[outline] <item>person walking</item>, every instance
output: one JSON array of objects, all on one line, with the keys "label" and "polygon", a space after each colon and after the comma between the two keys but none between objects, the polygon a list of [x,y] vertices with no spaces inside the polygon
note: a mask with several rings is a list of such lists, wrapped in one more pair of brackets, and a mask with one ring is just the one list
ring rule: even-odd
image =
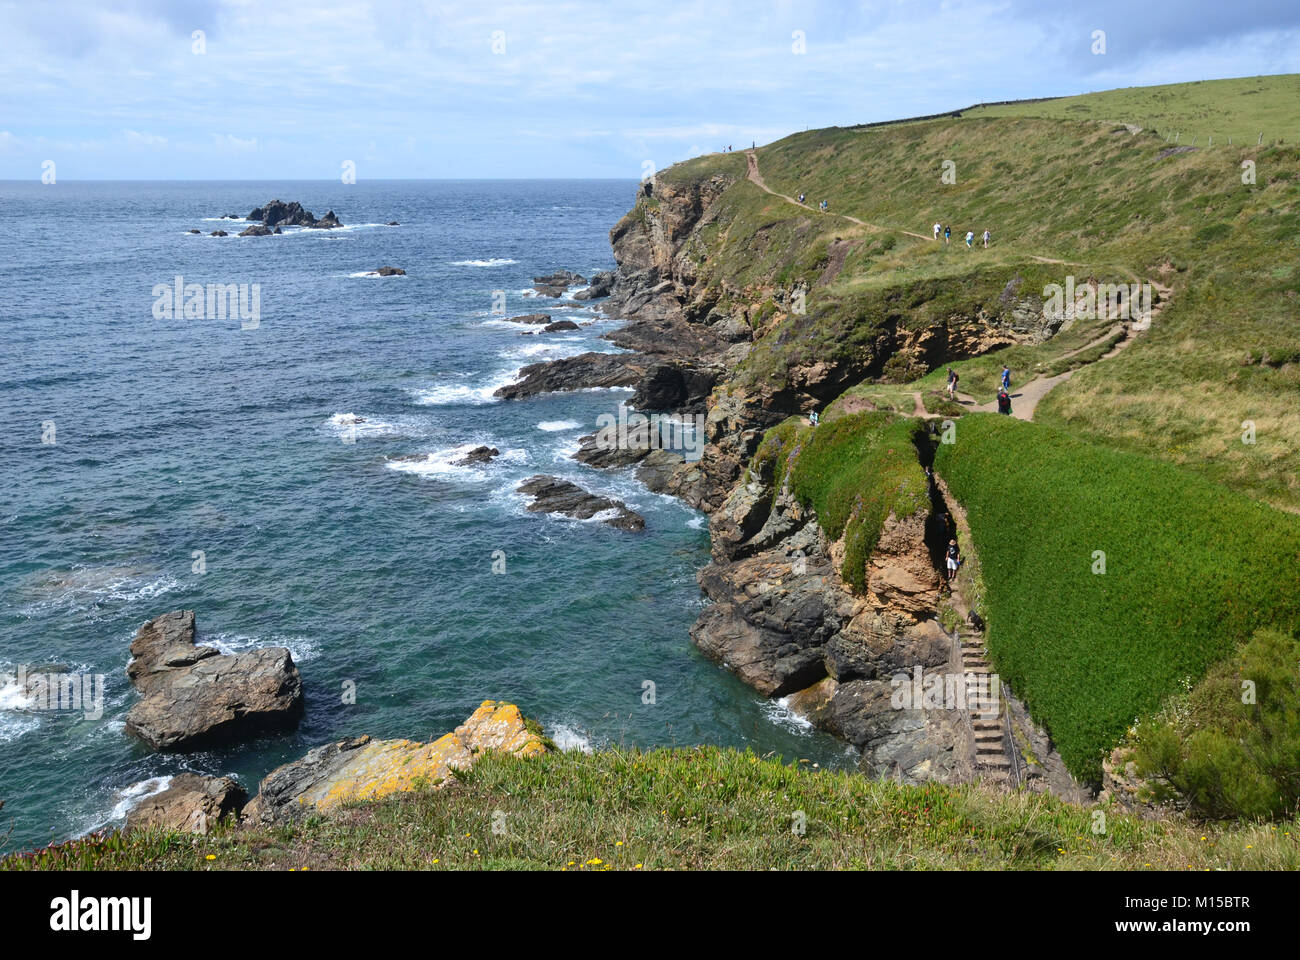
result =
[{"label": "person walking", "polygon": [[987,249],[989,245],[991,237],[990,231],[987,229],[985,229],[982,236],[983,246]]},{"label": "person walking", "polygon": [[939,240],[942,227],[938,221],[933,224],[933,235],[936,242]]},{"label": "person walking", "polygon": [[951,234],[951,226],[945,226],[944,231],[944,241],[946,246],[949,243]]},{"label": "person walking", "polygon": [[974,232],[968,230],[965,239],[966,245],[969,250],[972,246],[974,236]]},{"label": "person walking", "polygon": [[1010,415],[1012,411],[1011,408],[1011,399],[1008,392],[1005,388],[998,391],[997,398],[998,413],[1005,415]]},{"label": "person walking", "polygon": [[955,370],[951,366],[948,370],[947,390],[950,400],[954,400],[957,384],[959,380],[959,376]]},{"label": "person walking", "polygon": [[1004,364],[1001,376],[1001,389],[1009,392],[1010,386],[1010,371],[1008,366]]}]

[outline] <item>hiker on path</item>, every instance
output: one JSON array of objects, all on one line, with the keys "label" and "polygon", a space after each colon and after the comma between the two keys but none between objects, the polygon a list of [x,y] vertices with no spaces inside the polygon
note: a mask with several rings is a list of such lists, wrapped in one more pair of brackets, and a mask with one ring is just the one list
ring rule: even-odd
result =
[{"label": "hiker on path", "polygon": [[951,234],[951,227],[947,225],[944,229],[944,241],[946,245],[949,243]]},{"label": "hiker on path", "polygon": [[997,398],[998,413],[1005,415],[1011,415],[1011,399],[1008,392],[1005,388],[998,391]]},{"label": "hiker on path", "polygon": [[805,201],[805,194],[800,193],[798,197],[798,202],[803,205]]},{"label": "hiker on path", "polygon": [[988,229],[984,229],[982,237],[983,243],[984,248],[988,248],[991,237],[990,231]]},{"label": "hiker on path", "polygon": [[966,245],[968,249],[972,246],[974,235],[973,231],[968,231],[965,238]]},{"label": "hiker on path", "polygon": [[946,553],[946,559],[947,579],[950,583],[955,575],[962,561],[961,560],[959,548],[956,539],[950,539]]},{"label": "hiker on path", "polygon": [[816,427],[819,423],[819,416],[816,411],[812,411],[809,416],[811,426]]},{"label": "hiker on path", "polygon": [[937,242],[939,239],[942,227],[938,221],[933,224],[933,230],[934,240]]},{"label": "hiker on path", "polygon": [[1010,386],[1010,371],[1008,366],[1004,364],[1001,376],[1001,389],[1009,392]]},{"label": "hiker on path", "polygon": [[957,384],[960,378],[956,371],[951,366],[948,370],[947,388],[950,400],[954,400]]}]

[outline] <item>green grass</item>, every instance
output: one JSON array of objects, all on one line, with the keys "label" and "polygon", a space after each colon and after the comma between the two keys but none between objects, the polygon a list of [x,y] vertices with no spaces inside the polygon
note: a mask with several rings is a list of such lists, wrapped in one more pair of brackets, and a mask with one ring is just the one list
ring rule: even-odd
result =
[{"label": "green grass", "polygon": [[842,416],[813,427],[793,418],[769,430],[755,456],[751,469],[765,476],[770,469],[776,490],[786,483],[801,503],[814,509],[819,524],[832,541],[845,537],[845,553],[840,575],[857,590],[865,589],[866,565],[889,515],[904,520],[929,507],[928,482],[918,460],[915,442],[925,432],[920,422],[879,412]]},{"label": "green grass", "polygon": [[[1101,757],[1136,719],[1154,712],[1168,696],[1196,680],[1260,626],[1292,630],[1300,626],[1300,518],[1281,513],[1178,468],[1083,441],[1058,429],[993,415],[971,415],[957,423],[955,444],[939,445],[935,468],[966,508],[987,591],[989,651],[998,670],[1050,731],[1069,769],[1082,779],[1099,780]],[[1105,552],[1105,574],[1094,574],[1095,551]]]},{"label": "green grass", "polygon": [[222,828],[208,837],[153,832],[85,839],[0,861],[0,869],[171,870],[761,870],[870,869],[1179,870],[1300,868],[1297,824],[1193,826],[1173,819],[1152,821],[1108,811],[1104,833],[1093,833],[1094,811],[1039,794],[992,795],[969,786],[906,786],[846,772],[819,771],[729,749],[705,747],[693,749],[556,753],[528,760],[489,753],[446,789],[405,794],[289,828]]},{"label": "green grass", "polygon": [[1162,138],[1179,132],[1179,144],[1207,145],[1212,135],[1215,148],[1228,146],[1229,137],[1235,145],[1254,145],[1262,132],[1264,142],[1285,140],[1292,143],[1300,141],[1300,77],[1295,74],[1214,80],[1158,86],[1125,88],[1035,103],[993,106],[965,112],[963,117],[1033,117],[1117,123],[1132,123],[1157,130]]},{"label": "green grass", "polygon": [[[858,216],[872,228],[794,207],[741,180],[721,196],[715,217],[687,246],[713,299],[741,306],[765,302],[775,291],[808,285],[806,316],[774,316],[737,374],[739,383],[797,396],[799,370],[818,361],[842,366],[856,382],[876,381],[908,370],[884,368],[894,347],[892,323],[916,333],[922,323],[998,316],[996,295],[1018,275],[1029,294],[1066,278],[1153,279],[1172,287],[1173,296],[1148,333],[1103,368],[1087,366],[1045,398],[1035,417],[1113,445],[1178,463],[1279,507],[1300,510],[1300,418],[1293,416],[1300,362],[1260,364],[1252,356],[1293,357],[1300,332],[1300,155],[1297,143],[1296,75],[1123,91],[973,112],[964,117],[877,128],[829,128],[794,135],[758,150],[763,177],[773,190],[832,200],[832,210]],[[1163,157],[1164,133],[1129,133],[1119,121],[1141,123],[1146,102],[1163,104],[1159,123],[1213,126],[1230,117],[1248,127],[1289,128],[1262,147],[1216,137],[1215,148]],[[970,250],[907,236],[905,230],[927,235],[935,219],[955,227],[993,230],[993,247]],[[1011,363],[1017,385],[1060,355],[1059,344],[1019,349],[986,364]],[[981,366],[963,374],[963,386],[983,402],[992,399],[998,366],[987,377]],[[827,249],[837,236],[853,245],[839,272],[822,284]],[[675,177],[706,176],[721,161],[715,156],[673,167]],[[1237,443],[1245,421],[1257,424],[1257,444]],[[939,181],[945,160],[956,163],[956,184]],[[925,315],[911,303],[917,290],[929,292]],[[1255,164],[1255,183],[1242,183],[1244,161]],[[1065,260],[1062,264],[1036,263],[1035,256]],[[942,366],[946,358],[929,356],[927,366]],[[837,392],[854,383],[831,382]]]}]

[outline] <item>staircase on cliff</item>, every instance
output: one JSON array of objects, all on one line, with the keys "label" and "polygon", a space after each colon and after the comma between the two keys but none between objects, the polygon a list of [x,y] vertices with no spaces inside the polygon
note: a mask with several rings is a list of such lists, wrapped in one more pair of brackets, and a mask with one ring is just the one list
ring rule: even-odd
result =
[{"label": "staircase on cliff", "polygon": [[[959,632],[961,648],[962,667],[966,684],[966,707],[974,734],[976,775],[982,779],[997,782],[1011,782],[1013,772],[1011,762],[1007,755],[1007,731],[1000,689],[987,661],[982,631],[969,626]],[[965,607],[955,595],[954,606]]]}]

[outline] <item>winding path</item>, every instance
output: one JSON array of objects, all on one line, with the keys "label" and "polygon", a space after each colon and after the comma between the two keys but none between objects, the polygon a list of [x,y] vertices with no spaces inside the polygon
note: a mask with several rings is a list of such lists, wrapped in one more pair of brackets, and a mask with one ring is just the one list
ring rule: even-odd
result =
[{"label": "winding path", "polygon": [[[1055,359],[1064,360],[1100,345],[1123,330],[1127,333],[1111,350],[1087,364],[1051,377],[1036,376],[1012,396],[1012,416],[1031,422],[1038,403],[1057,385],[1070,379],[1076,370],[1115,356],[1133,342],[1142,330],[1149,326],[1149,321],[1141,327],[1119,323],[1098,338]],[[760,172],[756,152],[749,149],[746,153],[747,165],[747,178],[762,190],[808,212],[813,210],[795,198],[778,192],[767,186]],[[922,240],[933,241],[933,237],[897,228],[869,223],[853,216],[826,211],[828,215],[838,217],[873,231],[899,233]],[[997,400],[981,404],[969,395],[958,392],[955,398],[973,412],[995,412]],[[1154,281],[1147,280],[1161,294],[1161,301],[1150,310],[1152,318],[1165,306],[1171,292],[1170,288]],[[940,416],[926,412],[921,392],[915,392],[913,416],[932,418]],[[1090,265],[1031,254],[1030,259],[1042,263],[1086,267]],[[1140,279],[1132,271],[1124,269],[1133,280]]]}]

